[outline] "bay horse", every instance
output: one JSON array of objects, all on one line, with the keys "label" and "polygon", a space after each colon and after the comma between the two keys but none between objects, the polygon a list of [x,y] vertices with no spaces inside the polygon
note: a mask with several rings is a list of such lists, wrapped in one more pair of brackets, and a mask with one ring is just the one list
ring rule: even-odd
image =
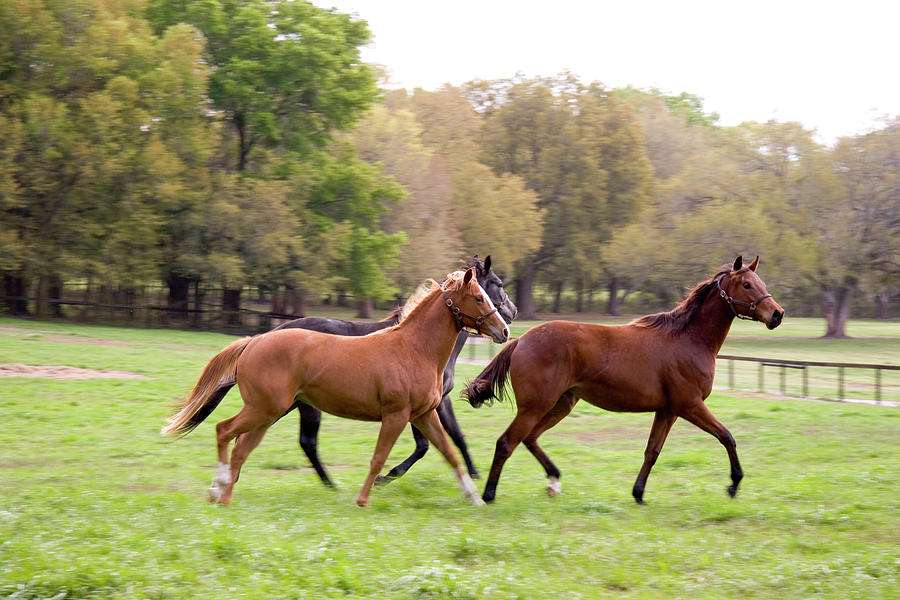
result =
[{"label": "bay horse", "polygon": [[[460,452],[469,474],[473,478],[478,478],[479,474],[470,455],[463,433],[453,410],[450,395],[453,388],[456,361],[470,334],[464,328],[459,333],[452,352],[444,368],[442,398],[437,410],[442,425]],[[396,325],[400,318],[402,307],[398,307],[381,321],[369,322],[352,321],[323,317],[308,317],[292,320],[277,326],[276,330],[294,328],[304,329],[345,336],[363,336]],[[298,404],[299,422],[299,444],[322,482],[329,487],[334,485],[318,454],[318,436],[322,415],[321,410],[301,400]],[[466,268],[475,268],[478,284],[483,288],[506,323],[510,324],[517,314],[517,308],[505,291],[502,280],[492,269],[492,260],[489,254],[483,261],[476,255],[466,262]],[[378,475],[375,485],[388,483],[406,473],[408,469],[425,455],[429,448],[428,438],[412,424],[415,448],[412,454],[385,475]]]},{"label": "bay horse", "polygon": [[[272,424],[295,407],[298,396],[308,403],[334,415],[352,419],[382,422],[368,474],[355,502],[366,507],[372,487],[401,431],[412,421],[441,452],[456,473],[465,496],[475,504],[483,503],[469,475],[461,466],[436,413],[442,390],[442,373],[460,330],[467,326],[501,343],[507,340],[510,332],[494,305],[477,282],[473,268],[448,274],[442,283],[423,286],[405,306],[399,324],[363,337],[345,337],[298,329],[277,330],[233,342],[209,361],[195,387],[161,432],[170,435],[188,433],[209,416],[231,386],[238,384],[244,405],[236,415],[217,424],[218,467],[209,494],[210,500],[228,505],[244,462]],[[236,444],[228,462],[229,443],[237,437]]]},{"label": "bay horse", "polygon": [[642,504],[647,479],[674,422],[679,416],[712,435],[725,447],[730,461],[732,483],[726,491],[734,498],[743,475],[732,434],[715,417],[704,402],[712,390],[716,357],[735,317],[764,322],[770,331],[781,324],[785,311],[772,297],[757,272],[759,256],[745,268],[739,255],[731,268],[723,267],[717,274],[695,286],[672,311],[645,316],[623,326],[606,326],[555,320],[537,326],[507,345],[462,392],[476,408],[492,398],[503,400],[506,377],[511,377],[517,408],[516,417],[497,441],[493,462],[483,496],[484,501],[493,502],[503,465],[521,441],[544,468],[548,479],[547,492],[552,496],[561,492],[560,472],[538,444],[538,438],[569,414],[579,398],[611,412],[655,412],[642,466],[631,493],[637,503]]}]

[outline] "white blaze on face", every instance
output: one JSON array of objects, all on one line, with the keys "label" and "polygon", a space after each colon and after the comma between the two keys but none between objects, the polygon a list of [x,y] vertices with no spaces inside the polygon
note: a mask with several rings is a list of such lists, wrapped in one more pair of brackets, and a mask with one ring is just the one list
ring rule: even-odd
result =
[{"label": "white blaze on face", "polygon": [[489,314],[493,313],[498,314],[494,305],[490,297],[482,287],[476,280],[475,283],[479,291],[482,295],[486,302],[488,307],[488,311],[483,314]]}]

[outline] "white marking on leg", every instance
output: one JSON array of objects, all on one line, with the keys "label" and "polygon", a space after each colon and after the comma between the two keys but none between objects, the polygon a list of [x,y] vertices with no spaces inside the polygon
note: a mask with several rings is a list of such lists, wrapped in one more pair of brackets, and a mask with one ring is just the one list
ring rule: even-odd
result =
[{"label": "white marking on leg", "polygon": [[231,481],[230,465],[225,463],[218,463],[216,475],[208,491],[209,499],[214,502],[218,501],[224,493],[225,488]]},{"label": "white marking on leg", "polygon": [[215,481],[223,486],[227,485],[231,483],[231,472],[230,465],[226,463],[218,463],[217,470],[217,475]]},{"label": "white marking on leg", "polygon": [[550,477],[548,482],[547,491],[549,496],[555,496],[561,494],[561,481],[556,477]]},{"label": "white marking on leg", "polygon": [[459,475],[459,482],[465,496],[473,505],[478,506],[485,505],[474,483],[468,473],[461,469]]}]

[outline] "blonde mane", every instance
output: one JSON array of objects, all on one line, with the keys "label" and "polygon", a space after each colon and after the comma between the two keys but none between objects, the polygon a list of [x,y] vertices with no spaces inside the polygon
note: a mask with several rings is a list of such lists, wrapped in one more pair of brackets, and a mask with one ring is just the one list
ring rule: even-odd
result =
[{"label": "blonde mane", "polygon": [[463,281],[466,271],[462,270],[452,272],[446,275],[442,282],[439,283],[432,279],[428,279],[416,288],[407,301],[402,307],[400,313],[400,319],[396,325],[374,332],[368,335],[375,335],[391,331],[398,327],[406,321],[426,299],[436,294],[444,292],[451,292],[459,290],[463,286]]}]

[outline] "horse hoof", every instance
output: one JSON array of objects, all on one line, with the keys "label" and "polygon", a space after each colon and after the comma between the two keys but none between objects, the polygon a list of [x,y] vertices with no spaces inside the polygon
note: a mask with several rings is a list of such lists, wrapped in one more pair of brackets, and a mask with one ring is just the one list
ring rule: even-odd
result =
[{"label": "horse hoof", "polygon": [[733,485],[732,485],[727,488],[727,492],[730,497],[733,498],[736,496],[737,492],[737,487]]},{"label": "horse hoof", "polygon": [[476,494],[469,497],[470,502],[475,506],[483,506],[487,503],[478,495]]},{"label": "horse hoof", "polygon": [[480,473],[476,470],[472,470],[474,471],[470,471],[469,474],[472,479],[480,479]]},{"label": "horse hoof", "polygon": [[561,492],[561,481],[555,477],[551,477],[547,486],[547,492],[548,496],[553,497],[558,496]]},{"label": "horse hoof", "polygon": [[388,475],[375,477],[374,485],[378,486],[385,485],[393,481],[396,477]]},{"label": "horse hoof", "polygon": [[358,497],[356,499],[356,505],[361,508],[365,508],[367,506],[368,502],[368,498],[364,498]]}]

